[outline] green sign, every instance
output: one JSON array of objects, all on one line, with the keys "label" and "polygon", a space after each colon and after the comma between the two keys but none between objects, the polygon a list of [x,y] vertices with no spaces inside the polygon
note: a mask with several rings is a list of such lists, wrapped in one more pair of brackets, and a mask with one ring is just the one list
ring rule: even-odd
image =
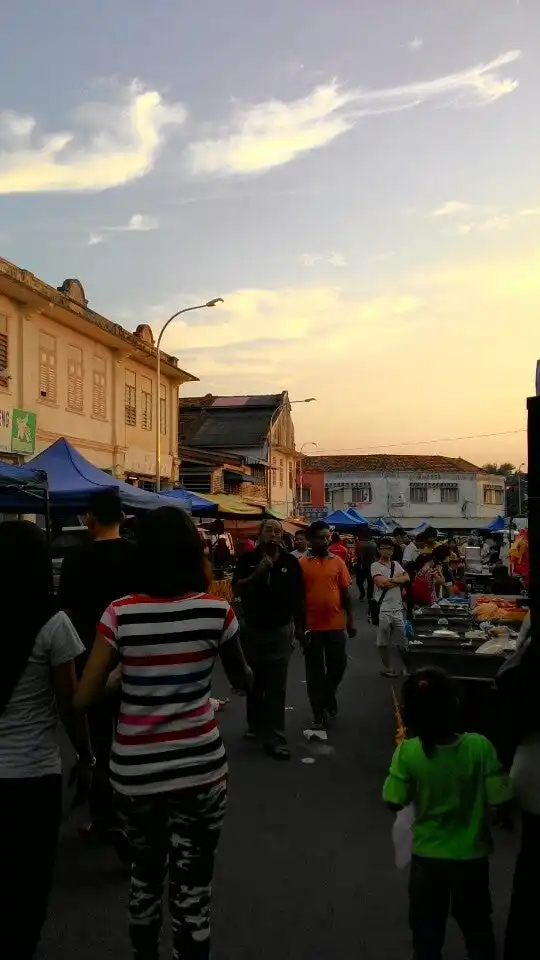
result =
[{"label": "green sign", "polygon": [[36,442],[36,413],[14,408],[12,413],[11,432],[11,450],[14,453],[27,454],[34,454]]}]

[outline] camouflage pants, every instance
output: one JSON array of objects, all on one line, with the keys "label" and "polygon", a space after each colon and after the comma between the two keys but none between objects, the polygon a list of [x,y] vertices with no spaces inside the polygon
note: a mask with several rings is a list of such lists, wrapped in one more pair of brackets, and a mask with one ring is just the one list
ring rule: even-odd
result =
[{"label": "camouflage pants", "polygon": [[226,782],[208,787],[142,797],[118,796],[120,818],[132,850],[132,868],[129,901],[130,933],[135,960],[158,960],[162,921],[162,904],[165,881],[169,877],[169,904],[173,930],[173,960],[207,960],[210,956],[210,922],[211,888],[215,855],[225,812],[227,793]]}]

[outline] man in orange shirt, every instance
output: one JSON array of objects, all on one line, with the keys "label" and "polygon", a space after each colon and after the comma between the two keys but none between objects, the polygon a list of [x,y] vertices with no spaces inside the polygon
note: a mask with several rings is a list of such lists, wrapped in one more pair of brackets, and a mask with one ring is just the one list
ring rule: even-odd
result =
[{"label": "man in orange shirt", "polygon": [[310,555],[302,557],[299,561],[303,576],[305,595],[305,633],[301,640],[305,656],[307,689],[314,716],[313,729],[324,729],[328,717],[335,718],[337,714],[336,692],[346,670],[346,631],[351,638],[356,635],[349,591],[351,578],[344,562],[330,553],[331,531],[326,521],[319,520],[312,524],[308,532],[311,548]]}]

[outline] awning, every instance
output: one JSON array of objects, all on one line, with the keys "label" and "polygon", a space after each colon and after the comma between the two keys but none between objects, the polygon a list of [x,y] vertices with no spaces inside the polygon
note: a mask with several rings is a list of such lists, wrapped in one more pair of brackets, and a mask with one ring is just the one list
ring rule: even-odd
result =
[{"label": "awning", "polygon": [[197,494],[182,488],[176,488],[174,489],[162,492],[161,496],[170,498],[179,501],[181,505],[194,515],[207,515],[216,511],[216,505],[210,500]]},{"label": "awning", "polygon": [[333,512],[324,518],[324,521],[337,529],[352,530],[361,528],[365,529],[366,525],[365,521],[354,518],[350,513],[338,509]]},{"label": "awning", "polygon": [[226,469],[223,472],[224,481],[235,483],[249,483],[260,484],[261,480],[249,474],[247,474],[237,471]]},{"label": "awning", "polygon": [[221,494],[208,495],[204,498],[217,505],[219,514],[235,516],[255,516],[262,517],[264,506],[255,506],[236,496],[230,494],[220,493]]}]

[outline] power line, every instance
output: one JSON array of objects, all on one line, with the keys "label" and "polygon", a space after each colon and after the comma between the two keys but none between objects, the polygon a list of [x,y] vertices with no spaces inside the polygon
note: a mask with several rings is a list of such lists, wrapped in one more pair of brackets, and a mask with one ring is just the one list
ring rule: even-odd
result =
[{"label": "power line", "polygon": [[448,442],[454,442],[473,439],[488,438],[526,433],[526,429],[516,429],[507,431],[470,435],[423,440],[411,441],[404,441],[397,443],[381,445],[374,445],[366,447],[342,448],[320,448],[318,452],[310,456],[316,456],[320,453],[347,452],[359,452],[371,450],[375,450],[379,451],[389,449],[405,446],[410,446]]}]

